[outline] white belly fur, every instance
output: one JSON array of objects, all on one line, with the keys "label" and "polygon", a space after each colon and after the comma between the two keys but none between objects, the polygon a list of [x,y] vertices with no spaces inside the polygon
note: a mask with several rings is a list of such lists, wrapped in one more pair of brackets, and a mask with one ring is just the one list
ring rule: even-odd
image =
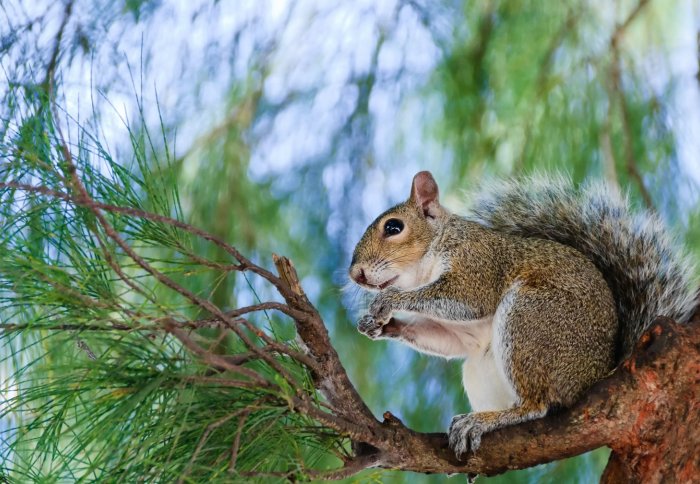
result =
[{"label": "white belly fur", "polygon": [[500,362],[502,345],[497,331],[499,315],[468,321],[445,320],[404,312],[397,312],[397,316],[408,324],[404,331],[404,342],[424,353],[450,358],[466,358],[463,368],[463,385],[471,405],[473,411],[496,411],[511,408],[519,401],[517,395],[502,369]]},{"label": "white belly fur", "polygon": [[463,384],[468,398],[473,411],[496,411],[511,408],[517,403],[517,395],[512,386],[496,363],[493,350],[470,355],[466,360],[463,366]]}]

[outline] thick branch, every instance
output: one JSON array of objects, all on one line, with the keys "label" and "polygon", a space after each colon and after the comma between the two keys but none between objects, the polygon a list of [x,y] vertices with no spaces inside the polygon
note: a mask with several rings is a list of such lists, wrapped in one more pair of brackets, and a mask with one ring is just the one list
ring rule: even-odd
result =
[{"label": "thick branch", "polygon": [[[448,448],[446,434],[415,434],[389,415],[384,425],[394,444],[378,450],[381,467],[422,472],[451,473],[460,472],[491,475],[514,469],[520,469],[573,456],[607,445],[626,461],[635,463],[627,471],[631,479],[646,482],[657,482],[665,479],[684,481],[684,477],[700,475],[700,464],[697,457],[684,459],[675,452],[678,448],[697,449],[700,444],[700,434],[695,429],[700,428],[698,385],[700,381],[700,313],[691,324],[682,326],[662,318],[643,338],[636,352],[608,378],[594,386],[582,401],[567,411],[538,420],[502,429],[485,435],[479,451],[460,462]],[[672,445],[678,433],[683,435],[683,446]]]}]

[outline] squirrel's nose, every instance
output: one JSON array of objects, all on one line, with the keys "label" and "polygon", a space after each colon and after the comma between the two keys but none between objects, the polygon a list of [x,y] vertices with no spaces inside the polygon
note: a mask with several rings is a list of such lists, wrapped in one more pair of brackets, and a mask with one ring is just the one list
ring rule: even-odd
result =
[{"label": "squirrel's nose", "polygon": [[360,273],[357,279],[358,282],[364,284],[368,283],[367,282],[367,279],[365,274],[364,269],[360,269]]},{"label": "squirrel's nose", "polygon": [[359,284],[367,284],[367,280],[365,272],[363,268],[353,267],[351,271],[350,275],[353,280]]}]

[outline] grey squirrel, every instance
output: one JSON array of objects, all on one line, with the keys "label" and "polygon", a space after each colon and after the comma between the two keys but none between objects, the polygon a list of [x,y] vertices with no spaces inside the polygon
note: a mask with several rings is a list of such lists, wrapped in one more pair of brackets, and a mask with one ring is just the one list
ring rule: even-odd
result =
[{"label": "grey squirrel", "polygon": [[595,382],[607,375],[633,348],[640,335],[659,314],[686,323],[694,306],[691,268],[655,216],[646,212],[631,214],[626,199],[602,183],[576,188],[562,177],[528,179],[495,183],[478,196],[467,216],[454,215],[439,203],[437,183],[429,172],[423,171],[414,176],[409,199],[381,214],[365,231],[353,254],[349,275],[356,283],[377,293],[357,329],[371,339],[396,339],[424,353],[451,358],[464,358],[463,382],[473,413],[454,416],[448,432],[450,445],[458,456],[479,447],[483,433],[508,425],[542,417],[552,408],[570,406]]}]

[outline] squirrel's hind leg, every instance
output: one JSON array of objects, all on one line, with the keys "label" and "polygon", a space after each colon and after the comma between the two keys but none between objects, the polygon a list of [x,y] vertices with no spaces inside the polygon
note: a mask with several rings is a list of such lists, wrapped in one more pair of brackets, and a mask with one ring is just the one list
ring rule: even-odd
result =
[{"label": "squirrel's hind leg", "polygon": [[[603,377],[609,369],[614,340],[615,321],[612,306],[606,311],[588,310],[596,296],[592,293],[573,292],[564,287],[558,287],[546,278],[535,279],[536,284],[520,282],[512,285],[501,300],[493,318],[493,336],[491,348],[496,368],[511,386],[516,396],[515,403],[511,408],[484,408],[489,410],[454,417],[449,432],[450,445],[458,455],[478,448],[482,434],[499,428],[543,417],[551,406],[570,405],[595,381]],[[584,331],[593,327],[596,331]]]},{"label": "squirrel's hind leg", "polygon": [[494,315],[492,347],[496,364],[512,386],[517,395],[520,406],[570,406],[581,396],[590,385],[604,377],[613,365],[616,319],[612,300],[606,302],[592,290],[573,291],[566,287],[559,287],[547,281],[539,285],[529,284],[514,284],[501,301]]}]

